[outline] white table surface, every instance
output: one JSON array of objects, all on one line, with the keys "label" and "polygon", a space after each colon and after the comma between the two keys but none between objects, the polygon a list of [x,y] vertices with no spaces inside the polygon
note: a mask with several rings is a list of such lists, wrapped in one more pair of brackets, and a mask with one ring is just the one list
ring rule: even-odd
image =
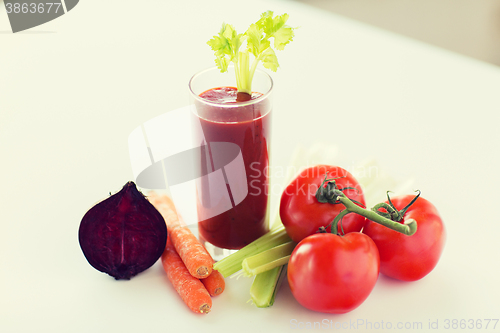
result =
[{"label": "white table surface", "polygon": [[[19,34],[11,34],[3,4],[0,8],[0,162],[1,179],[0,206],[0,332],[219,332],[292,331],[318,321],[326,330],[330,322],[345,326],[344,331],[381,331],[380,326],[390,322],[394,330],[425,332],[436,320],[443,331],[446,320],[472,320],[485,319],[500,319],[498,191],[499,179],[500,69],[291,1],[149,1],[85,0],[61,18]],[[81,217],[93,204],[133,179],[126,141],[130,132],[145,121],[188,103],[187,82],[193,73],[213,65],[213,54],[205,43],[225,21],[243,30],[267,9],[290,13],[290,25],[300,26],[294,41],[279,56],[281,68],[272,74],[275,84],[272,149],[273,167],[285,168],[296,145],[308,146],[317,141],[334,143],[341,149],[334,163],[347,167],[374,156],[386,171],[400,177],[413,177],[417,188],[439,208],[449,233],[442,259],[434,271],[419,282],[403,283],[380,277],[371,295],[358,309],[343,315],[316,313],[303,308],[294,299],[285,282],[272,308],[258,309],[246,302],[251,279],[227,279],[227,292],[214,300],[212,313],[205,316],[192,314],[173,291],[159,264],[129,281],[117,281],[90,268],[79,247],[77,233]],[[422,323],[422,329],[406,329],[415,323]],[[360,323],[372,322],[372,329]],[[272,197],[275,208],[278,196]]]}]

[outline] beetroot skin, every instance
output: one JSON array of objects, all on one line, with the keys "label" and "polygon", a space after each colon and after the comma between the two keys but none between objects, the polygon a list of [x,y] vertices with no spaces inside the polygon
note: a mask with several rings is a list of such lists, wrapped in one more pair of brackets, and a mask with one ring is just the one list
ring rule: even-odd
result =
[{"label": "beetroot skin", "polygon": [[79,240],[81,248],[88,262],[95,268],[110,275],[116,279],[128,279],[152,266],[160,257],[165,249],[167,237],[167,230],[165,222],[162,216],[137,188],[134,182],[128,182],[120,191],[94,206],[84,216],[79,227]]}]

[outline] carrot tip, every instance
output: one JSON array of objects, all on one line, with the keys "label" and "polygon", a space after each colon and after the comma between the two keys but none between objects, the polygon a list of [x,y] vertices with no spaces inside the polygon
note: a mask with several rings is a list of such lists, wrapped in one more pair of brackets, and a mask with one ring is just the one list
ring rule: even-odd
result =
[{"label": "carrot tip", "polygon": [[213,291],[213,295],[215,296],[220,294],[222,292],[222,288],[219,287],[217,288]]},{"label": "carrot tip", "polygon": [[209,275],[209,271],[207,267],[203,266],[201,267],[199,267],[196,272],[197,272],[197,273],[201,278],[206,277]]},{"label": "carrot tip", "polygon": [[208,306],[208,304],[206,304],[206,303],[201,306],[200,306],[199,310],[200,308],[200,313],[205,313],[205,314],[209,313],[211,309],[209,304]]}]

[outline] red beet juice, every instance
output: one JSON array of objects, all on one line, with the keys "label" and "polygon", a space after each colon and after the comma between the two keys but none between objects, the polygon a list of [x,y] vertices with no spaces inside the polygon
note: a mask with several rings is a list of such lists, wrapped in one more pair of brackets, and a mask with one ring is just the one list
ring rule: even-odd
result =
[{"label": "red beet juice", "polygon": [[[233,208],[215,216],[200,221],[198,225],[199,237],[218,247],[229,249],[239,249],[266,233],[268,229],[267,221],[268,215],[268,194],[269,180],[268,176],[269,164],[269,144],[271,120],[270,115],[270,101],[265,98],[259,101],[262,94],[253,92],[248,102],[237,102],[237,89],[233,87],[221,87],[208,90],[198,95],[207,103],[203,105],[197,105],[197,113],[206,142],[226,142],[236,144],[241,151],[247,180],[248,194],[241,202],[236,205],[231,197]],[[197,207],[199,217],[203,217],[205,208],[200,200],[208,190],[202,182],[200,188],[197,189],[199,193]],[[236,106],[230,110],[221,106],[229,104]],[[227,191],[231,193],[228,184]]]}]

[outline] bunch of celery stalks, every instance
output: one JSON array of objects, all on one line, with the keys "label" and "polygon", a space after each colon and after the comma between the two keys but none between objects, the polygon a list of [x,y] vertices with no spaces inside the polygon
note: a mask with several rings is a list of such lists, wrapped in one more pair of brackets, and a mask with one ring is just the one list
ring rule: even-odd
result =
[{"label": "bunch of celery stalks", "polygon": [[[287,264],[291,254],[297,243],[293,242],[287,234],[281,221],[278,209],[268,233],[234,253],[214,264],[214,269],[218,270],[224,277],[237,276],[255,277],[250,290],[251,299],[254,305],[260,308],[270,307],[274,304],[275,297],[287,272]],[[395,192],[403,192],[411,188],[412,180],[399,181],[381,172],[380,168],[374,159],[353,167],[353,170],[349,170],[356,178],[362,187],[367,205],[373,204],[384,201],[385,189],[390,188]],[[331,164],[331,160],[335,162],[338,151],[337,147],[332,145],[318,143],[306,150],[302,147],[298,147],[293,154],[290,165],[287,169],[286,185],[292,180],[294,176],[304,168],[317,164]]]}]

